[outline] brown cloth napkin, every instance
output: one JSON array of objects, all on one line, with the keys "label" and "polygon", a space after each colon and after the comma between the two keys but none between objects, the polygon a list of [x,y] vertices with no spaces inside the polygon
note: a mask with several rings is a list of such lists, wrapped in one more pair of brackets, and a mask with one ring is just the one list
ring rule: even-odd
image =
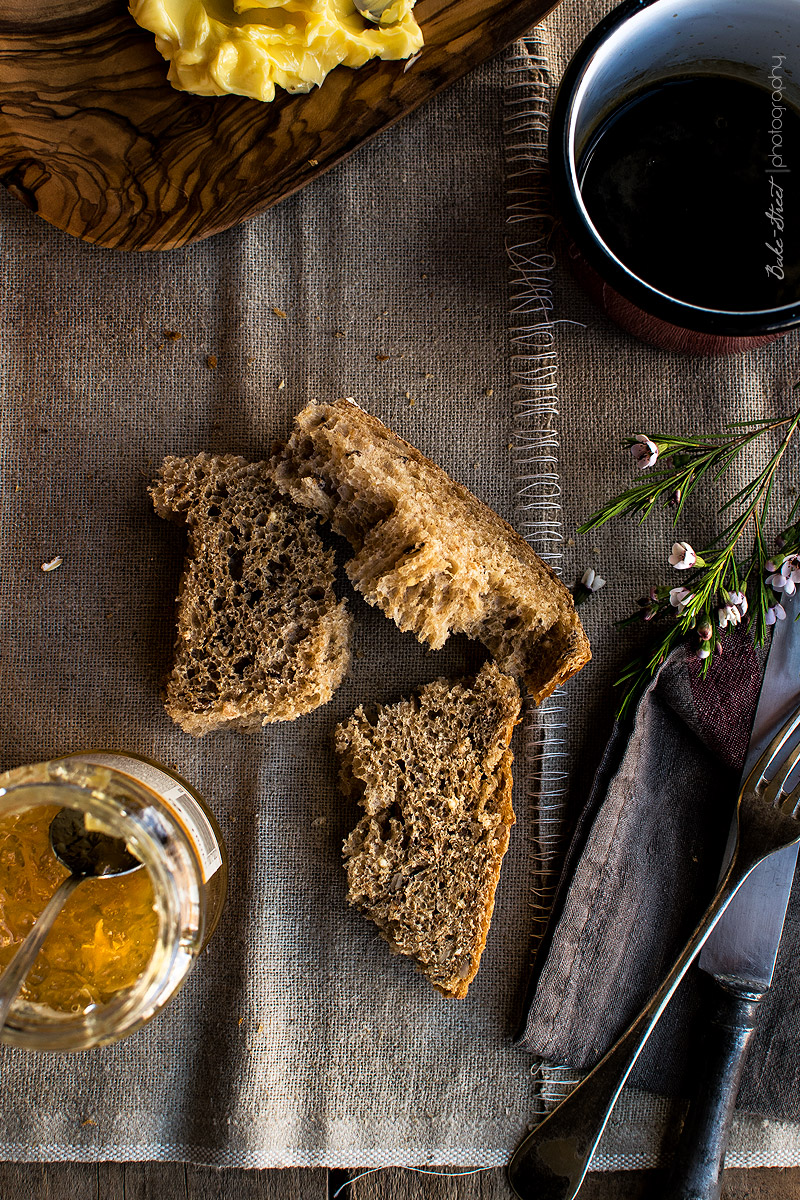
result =
[{"label": "brown cloth napkin", "polygon": [[[617,725],[606,750],[568,852],[547,938],[540,951],[527,997],[521,1045],[549,1063],[585,1070],[592,1067],[630,1023],[660,982],[711,897],[716,884],[759,690],[762,657],[743,633],[726,641],[724,655],[703,680],[698,661],[681,649],[671,656],[641,701],[631,732]],[[738,1105],[761,1116],[796,1118],[800,1109],[800,1045],[796,1036],[800,1006],[793,966],[800,946],[800,889],[794,888],[772,990],[765,1001]],[[694,1042],[702,1037],[701,1004],[709,979],[694,966],[645,1047],[629,1082],[634,1086],[670,1095],[688,1094]]]}]

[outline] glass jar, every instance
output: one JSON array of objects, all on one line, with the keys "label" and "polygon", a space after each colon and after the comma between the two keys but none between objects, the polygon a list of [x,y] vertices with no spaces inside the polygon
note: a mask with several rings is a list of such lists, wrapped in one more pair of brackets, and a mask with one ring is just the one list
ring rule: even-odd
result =
[{"label": "glass jar", "polygon": [[[171,770],[141,756],[126,752],[88,751],[43,763],[28,765],[0,774],[0,819],[21,814],[36,814],[35,809],[73,808],[85,813],[92,826],[123,840],[149,873],[157,925],[152,953],[134,983],[115,993],[106,1003],[91,1004],[81,1012],[65,1012],[18,996],[0,1037],[10,1045],[28,1049],[74,1051],[110,1044],[136,1031],[160,1011],[178,991],[219,920],[227,889],[227,857],[221,833],[208,807],[190,785]],[[92,883],[81,884],[73,898]]]}]

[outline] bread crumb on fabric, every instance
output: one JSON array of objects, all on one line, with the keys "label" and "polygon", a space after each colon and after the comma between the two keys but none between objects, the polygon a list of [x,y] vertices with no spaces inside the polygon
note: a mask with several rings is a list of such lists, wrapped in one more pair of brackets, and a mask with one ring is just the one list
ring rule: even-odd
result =
[{"label": "bread crumb on fabric", "polygon": [[63,563],[63,557],[59,555],[51,560],[42,564],[41,569],[43,572],[48,573],[58,569]]}]

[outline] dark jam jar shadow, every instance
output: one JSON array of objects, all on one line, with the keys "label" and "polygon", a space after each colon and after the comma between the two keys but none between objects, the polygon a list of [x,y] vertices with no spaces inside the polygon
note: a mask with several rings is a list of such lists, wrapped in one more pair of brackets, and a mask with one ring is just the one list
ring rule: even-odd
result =
[{"label": "dark jam jar shadow", "polygon": [[[623,102],[592,134],[578,164],[579,188],[587,213],[601,239],[624,266],[646,284],[679,301],[702,308],[735,313],[758,312],[794,303],[800,296],[800,209],[791,173],[771,166],[772,97],[765,88],[740,78],[700,75],[667,79],[649,85]],[[800,165],[800,115],[786,105],[782,115],[783,161]]]}]

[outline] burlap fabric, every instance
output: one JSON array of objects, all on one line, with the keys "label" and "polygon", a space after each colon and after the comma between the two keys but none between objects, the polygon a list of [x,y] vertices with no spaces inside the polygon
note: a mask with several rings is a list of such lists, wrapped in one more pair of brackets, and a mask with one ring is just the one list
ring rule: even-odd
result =
[{"label": "burlap fabric", "polygon": [[[479,661],[474,647],[460,641],[433,655],[360,600],[341,577],[357,622],[354,667],[332,703],[306,718],[246,737],[224,733],[194,742],[166,718],[158,693],[174,639],[173,607],[184,550],[183,533],[153,515],[145,490],[165,453],[192,454],[202,449],[262,456],[310,398],[355,397],[508,517],[512,512],[503,128],[505,67],[498,60],[370,146],[321,182],[246,226],[185,250],[163,255],[124,256],[75,243],[1,194],[2,379],[2,763],[10,766],[88,747],[128,747],[173,765],[208,798],[221,823],[231,857],[230,898],[221,925],[178,999],[151,1026],[116,1048],[64,1058],[3,1050],[0,1155],[9,1159],[179,1159],[248,1167],[443,1162],[471,1166],[503,1162],[535,1105],[530,1059],[512,1045],[514,1013],[526,975],[532,920],[528,904],[534,869],[522,763],[517,772],[516,830],[481,971],[465,1002],[445,1001],[405,962],[392,958],[373,927],[347,906],[340,845],[360,811],[337,796],[331,732],[363,700],[388,701],[441,674],[458,674]],[[64,565],[47,574],[40,567],[59,555]]]}]

